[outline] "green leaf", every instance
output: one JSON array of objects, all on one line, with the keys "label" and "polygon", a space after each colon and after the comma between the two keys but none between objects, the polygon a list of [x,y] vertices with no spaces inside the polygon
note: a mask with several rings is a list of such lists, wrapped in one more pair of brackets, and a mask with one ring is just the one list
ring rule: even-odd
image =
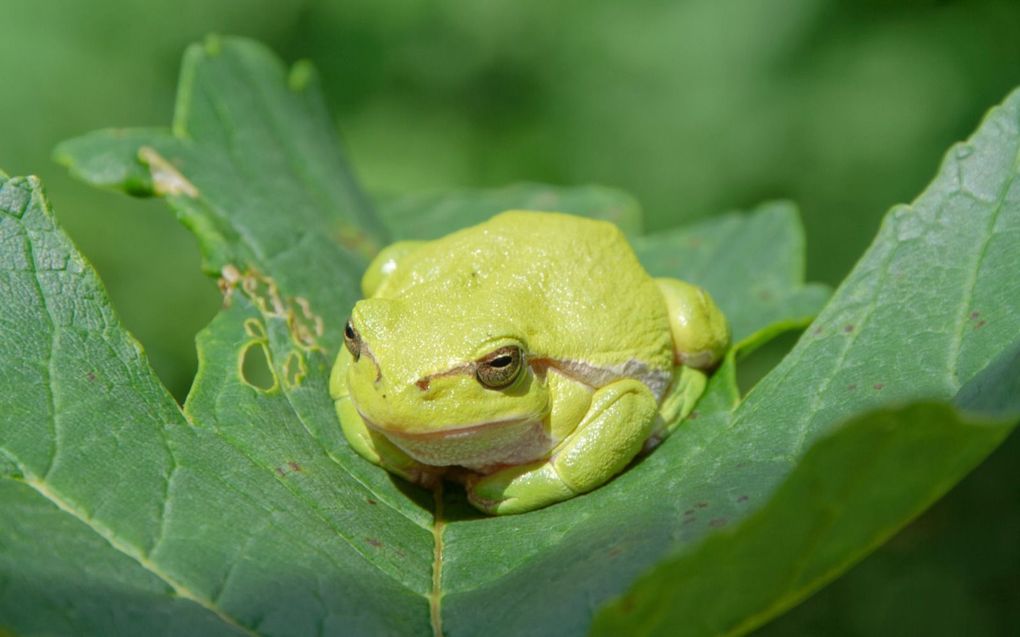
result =
[{"label": "green leaf", "polygon": [[582,215],[613,222],[630,236],[640,235],[642,225],[642,214],[640,206],[634,198],[618,190],[596,185],[561,187],[531,183],[520,183],[496,189],[467,189],[458,191],[419,193],[387,198],[381,202],[380,213],[393,236],[398,239],[435,239],[457,229],[475,225],[502,211],[518,209],[562,212]]},{"label": "green leaf", "polygon": [[[1020,343],[1019,278],[1020,182],[1016,179],[1020,149],[1020,90],[991,111],[972,139],[950,150],[937,177],[912,205],[893,208],[875,241],[814,324],[787,358],[752,391],[707,451],[717,459],[743,457],[744,466],[721,463],[712,482],[686,484],[687,489],[714,488],[771,500],[759,514],[726,537],[691,548],[645,575],[629,595],[601,615],[597,632],[662,632],[680,618],[693,634],[741,634],[767,620],[846,568],[913,517],[995,447],[1016,421],[1018,406],[1016,351]],[[1000,426],[982,426],[944,406],[924,404],[889,411],[884,405],[927,399],[951,400],[955,397],[964,405],[1001,415]],[[807,447],[846,420],[851,422],[808,452]],[[733,521],[733,507],[722,507],[715,519]],[[771,496],[789,466],[795,470],[784,486]],[[734,577],[721,597],[720,578]],[[770,535],[775,546],[760,553]]]},{"label": "green leaf", "polygon": [[[209,270],[222,273],[227,307],[199,337],[201,369],[181,415],[111,315],[98,282],[52,225],[34,184],[13,180],[2,190],[4,275],[0,301],[23,312],[5,323],[0,360],[15,417],[0,425],[5,473],[43,508],[74,518],[73,533],[106,539],[109,562],[121,555],[207,622],[258,634],[356,633],[577,634],[587,630],[598,607],[660,563],[665,577],[675,560],[709,550],[702,540],[769,510],[788,511],[778,490],[818,441],[849,420],[884,423],[926,412],[950,423],[955,416],[934,405],[890,411],[890,404],[949,400],[1020,334],[1015,271],[1020,204],[1013,189],[1019,96],[997,111],[970,145],[951,157],[941,176],[913,207],[894,210],[871,249],[791,355],[740,403],[732,354],[716,372],[694,414],[668,440],[610,484],[590,494],[526,515],[490,518],[468,509],[460,492],[430,495],[399,482],[350,451],[339,434],[325,382],[363,257],[385,233],[356,194],[314,91],[291,89],[309,70],[287,76],[277,61],[256,45],[228,38],[188,52],[174,132],[101,133],[64,144],[59,154],[76,173],[98,184],[165,195],[202,242]],[[691,275],[723,300],[745,352],[779,329],[803,323],[825,292],[802,284],[801,239],[790,208],[776,203],[746,217],[736,215],[636,244],[654,273]],[[912,479],[870,486],[889,490],[889,508],[859,516],[803,568],[830,576],[869,548],[861,539],[903,523],[995,443],[968,442],[944,467],[924,453],[911,453]],[[93,610],[75,632],[109,634],[128,621],[115,602],[101,613],[80,590],[63,605]],[[3,608],[44,608],[46,598],[7,588]],[[430,233],[483,212],[461,194],[463,214],[439,213]],[[667,605],[689,591],[668,586],[640,603]],[[687,602],[693,625],[708,625],[714,609]],[[751,579],[726,594],[753,599],[765,590]],[[820,580],[807,578],[776,594],[792,600]],[[22,560],[1,573],[37,573],[41,564]],[[147,614],[132,627],[151,624],[163,608],[144,604]],[[980,395],[1001,396],[998,381],[984,379]],[[853,453],[840,441],[816,454]],[[149,599],[133,586],[120,587],[133,600]],[[440,199],[416,210],[448,210]],[[91,576],[105,572],[82,556]],[[46,322],[49,311],[62,308],[59,321]],[[13,337],[32,325],[31,339]],[[93,390],[88,371],[104,384]]]},{"label": "green leaf", "polygon": [[916,403],[909,406],[876,411],[850,421],[812,446],[766,506],[733,532],[712,536],[697,550],[662,563],[599,616],[592,632],[597,635],[639,635],[672,634],[682,625],[684,635],[739,635],[750,631],[795,604],[891,536],[906,521],[922,511],[994,449],[1012,429],[1017,413],[1005,420],[993,421],[964,415],[942,403]]},{"label": "green leaf", "polygon": [[[289,71],[265,47],[241,40],[210,37],[203,45],[193,45],[185,53],[173,129],[117,129],[100,131],[62,143],[55,151],[56,158],[84,181],[134,194],[166,196],[181,220],[198,237],[207,273],[220,274],[225,270],[275,272],[276,282],[292,296],[307,299],[321,316],[343,317],[357,296],[359,275],[369,257],[386,242],[386,233],[354,178],[340,148],[332,122],[324,106],[317,76],[311,66],[301,62]],[[323,338],[333,348],[339,343],[336,330],[329,330]]]},{"label": "green leaf", "polygon": [[[3,576],[32,586],[5,586],[0,601],[0,618],[21,618],[15,629],[95,634],[166,632],[301,634],[343,626],[362,633],[422,632],[429,624],[423,595],[431,584],[432,540],[427,517],[386,480],[345,468],[352,456],[323,425],[333,412],[323,381],[328,363],[321,350],[293,342],[290,309],[278,314],[257,295],[235,290],[229,306],[200,337],[202,369],[184,416],[148,366],[137,343],[119,327],[96,276],[53,223],[36,180],[17,178],[0,182],[0,302],[11,309],[0,326],[4,419],[0,424],[0,454],[8,467],[1,491],[3,510],[20,512],[0,529],[0,556]],[[262,392],[246,384],[239,372],[240,343],[259,342],[298,358],[274,358],[274,374],[282,375],[288,360],[303,360],[309,374],[285,391]],[[47,560],[40,557],[55,544],[60,551]]]}]

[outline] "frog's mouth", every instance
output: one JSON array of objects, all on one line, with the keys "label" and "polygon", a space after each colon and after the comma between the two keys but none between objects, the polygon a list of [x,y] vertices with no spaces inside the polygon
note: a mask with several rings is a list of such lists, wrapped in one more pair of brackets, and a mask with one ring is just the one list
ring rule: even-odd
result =
[{"label": "frog's mouth", "polygon": [[500,465],[514,465],[529,462],[546,456],[552,450],[553,442],[543,422],[532,418],[514,418],[448,427],[444,427],[422,432],[410,432],[389,427],[382,423],[373,422],[362,413],[362,418],[368,427],[384,436],[400,449],[419,462],[433,466],[460,466],[480,471]]}]

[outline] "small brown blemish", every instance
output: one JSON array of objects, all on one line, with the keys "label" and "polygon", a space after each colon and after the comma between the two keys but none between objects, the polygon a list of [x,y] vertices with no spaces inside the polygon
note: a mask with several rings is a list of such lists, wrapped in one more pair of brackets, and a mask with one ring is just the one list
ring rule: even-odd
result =
[{"label": "small brown blemish", "polygon": [[883,389],[885,385],[881,383],[877,383],[873,385],[873,388],[876,390],[881,390]]},{"label": "small brown blemish", "polygon": [[848,334],[853,332],[855,328],[855,326],[851,324],[848,324],[843,327],[843,332]]},{"label": "small brown blemish", "polygon": [[285,477],[286,473],[286,471],[281,467],[276,467],[275,469],[275,473],[280,477]]},{"label": "small brown blemish", "polygon": [[415,384],[421,391],[427,391],[430,385],[430,380],[427,378],[423,378],[418,380]]},{"label": "small brown blemish", "polygon": [[621,612],[626,613],[631,613],[634,609],[635,603],[633,598],[630,594],[622,598],[620,604],[620,608]]},{"label": "small brown blemish", "polygon": [[980,317],[980,312],[976,311],[972,311],[969,315],[971,319],[976,319]]},{"label": "small brown blemish", "polygon": [[743,461],[734,466],[738,469],[742,469],[747,467],[751,464],[747,461]]},{"label": "small brown blemish", "polygon": [[375,538],[366,538],[367,543],[376,548],[382,547],[383,543],[379,540]]},{"label": "small brown blemish", "polygon": [[771,291],[767,290],[763,290],[758,293],[759,299],[765,301],[770,301],[773,296]]},{"label": "small brown blemish", "polygon": [[374,239],[364,232],[355,226],[345,223],[337,225],[335,237],[338,242],[346,248],[368,258],[378,252],[380,247]]},{"label": "small brown blemish", "polygon": [[684,518],[681,524],[683,525],[687,525],[696,521],[697,519],[696,517],[693,516]]},{"label": "small brown blemish", "polygon": [[684,511],[684,515],[687,516],[694,515],[695,511],[694,509],[688,509]]},{"label": "small brown blemish", "polygon": [[980,320],[975,324],[974,329],[976,330],[981,328],[985,325],[987,324],[985,320]]},{"label": "small brown blemish", "polygon": [[302,467],[297,462],[293,461],[288,461],[288,465],[291,470],[295,472],[302,472]]},{"label": "small brown blemish", "polygon": [[709,503],[705,501],[698,501],[695,506],[698,508],[707,508],[709,505]]},{"label": "small brown blemish", "polygon": [[143,145],[138,151],[138,158],[144,163],[148,165],[153,184],[153,191],[158,195],[162,196],[166,195],[175,196],[183,195],[192,198],[196,198],[200,195],[197,189],[178,169],[172,162],[162,156],[153,148]]},{"label": "small brown blemish", "polygon": [[818,326],[814,327],[812,331],[812,334],[816,336],[820,336],[823,332],[823,330],[822,326],[818,325]]},{"label": "small brown blemish", "polygon": [[746,495],[742,495],[738,497],[736,501],[739,502],[745,502],[749,500],[749,497]]},{"label": "small brown blemish", "polygon": [[852,383],[852,384],[847,385],[847,389],[851,391],[856,390],[858,386],[856,383]]},{"label": "small brown blemish", "polygon": [[93,382],[96,380],[96,376],[94,372],[90,371],[89,371],[86,376],[88,381]]},{"label": "small brown blemish", "polygon": [[369,505],[376,505],[377,503],[377,501],[371,498],[367,498],[366,500]]},{"label": "small brown blemish", "polygon": [[727,521],[725,518],[715,518],[709,521],[709,526],[715,528],[719,528],[726,525]]},{"label": "small brown blemish", "polygon": [[700,414],[699,413],[698,411],[691,411],[687,418],[690,420],[694,420],[698,418]]},{"label": "small brown blemish", "polygon": [[613,558],[618,556],[622,553],[622,549],[619,547],[613,547],[607,551],[608,557]]}]

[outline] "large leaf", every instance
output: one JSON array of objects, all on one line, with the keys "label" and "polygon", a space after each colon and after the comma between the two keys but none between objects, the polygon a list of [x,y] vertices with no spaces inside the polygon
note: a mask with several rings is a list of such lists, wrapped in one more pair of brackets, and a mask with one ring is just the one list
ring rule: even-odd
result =
[{"label": "large leaf", "polygon": [[[41,510],[74,518],[73,533],[101,535],[107,564],[120,556],[193,606],[199,621],[264,634],[428,632],[442,629],[448,634],[577,634],[587,629],[597,608],[655,565],[708,551],[703,539],[767,507],[813,442],[849,419],[896,401],[950,398],[1016,336],[1015,246],[1002,238],[1016,226],[1019,207],[1008,188],[1015,158],[1017,97],[975,138],[970,159],[951,164],[912,213],[895,212],[861,265],[791,356],[739,403],[731,356],[713,378],[696,414],[660,447],[607,486],[583,497],[525,515],[488,519],[467,508],[458,492],[429,495],[402,485],[349,451],[337,431],[324,381],[357,280],[358,256],[382,237],[353,190],[309,202],[308,170],[285,142],[297,138],[329,148],[336,179],[325,173],[310,183],[351,184],[313,93],[297,99],[278,63],[253,44],[229,40],[188,53],[174,133],[100,133],[64,145],[60,155],[86,180],[135,192],[165,194],[204,245],[209,270],[223,271],[229,306],[199,338],[201,369],[182,416],[157,383],[115,321],[93,277],[50,224],[35,188],[17,180],[6,185],[3,245],[7,284],[0,301],[24,312],[6,323],[0,361],[9,374],[14,417],[0,433],[7,472]],[[655,272],[699,279],[724,303],[743,343],[749,348],[779,328],[801,323],[824,294],[800,284],[799,234],[789,212],[769,207],[749,217],[734,217],[636,246]],[[906,520],[993,444],[970,443],[947,467],[912,451],[917,480],[875,485],[896,494],[889,509],[856,520],[883,530]],[[145,626],[163,611],[163,597],[102,578],[104,570],[82,555],[81,568],[137,605],[110,604],[75,632],[116,633],[127,611],[143,607]],[[35,260],[45,240],[60,247],[56,261],[78,264],[72,282],[64,270],[39,290]],[[53,626],[64,617],[46,619],[47,596],[7,586],[2,599]],[[830,575],[867,549],[861,533],[825,552]],[[256,154],[276,152],[274,169],[262,175],[245,169]],[[954,175],[978,181],[976,200],[945,184]],[[37,574],[47,565],[25,558],[3,572]],[[46,323],[47,308],[73,307],[74,321]],[[60,607],[89,609],[87,590],[75,590]],[[264,351],[271,369],[259,381],[249,360]],[[759,595],[762,586],[747,578],[727,595]],[[38,551],[39,534],[23,533],[24,556]],[[671,586],[647,603],[669,603],[677,593]],[[106,382],[104,393],[90,389],[88,370]],[[48,467],[57,449],[73,457]],[[85,344],[67,353],[68,333]],[[25,218],[48,229],[33,235]],[[32,339],[15,338],[30,325]],[[55,577],[74,581],[65,568]]]},{"label": "large leaf", "polygon": [[[345,161],[322,100],[316,74],[308,64],[299,64],[289,71],[263,47],[228,39],[209,38],[204,45],[194,45],[185,53],[173,129],[120,129],[99,131],[60,145],[54,155],[77,175],[94,184],[122,189],[134,195],[165,195],[183,223],[191,229],[199,240],[207,273],[218,274],[228,265],[242,272],[249,268],[274,272],[279,286],[293,296],[307,299],[321,316],[339,320],[353,303],[364,261],[386,241],[386,231],[378,222]],[[339,342],[337,330],[327,330],[323,339],[332,346]]]},{"label": "large leaf", "polygon": [[[629,593],[600,614],[593,632],[600,635],[636,635],[673,634],[682,625],[684,635],[736,635],[745,633],[795,604],[894,533],[908,519],[928,506],[1005,438],[1020,415],[1020,357],[1009,351],[1007,365],[993,365],[964,388],[964,395],[980,393],[982,385],[996,387],[987,398],[995,417],[966,415],[942,403],[923,403],[873,412],[850,421],[811,447],[766,506],[732,532],[711,537],[697,549],[664,562],[639,580]],[[964,398],[967,407],[978,406]]]},{"label": "large leaf", "polygon": [[[711,481],[735,494],[743,489],[772,490],[783,471],[763,471],[763,466],[799,466],[768,506],[729,537],[707,543],[656,568],[629,595],[605,613],[599,626],[604,635],[623,629],[654,634],[682,620],[692,634],[740,634],[775,615],[848,566],[930,503],[1005,436],[1020,410],[1017,385],[1020,320],[1020,181],[1016,180],[1020,150],[1020,90],[991,112],[973,138],[949,151],[937,178],[912,205],[897,207],[888,215],[877,239],[799,344],[738,408],[713,452],[721,459],[743,454],[745,466],[721,464]],[[926,405],[857,417],[858,413],[881,404],[902,403],[923,397],[958,400],[963,406],[999,413],[1001,427],[983,426],[948,409]],[[855,420],[805,456],[804,451],[811,442],[848,417]],[[730,507],[717,518],[731,519]],[[763,550],[770,538],[776,546]]]},{"label": "large leaf", "polygon": [[[0,530],[5,582],[0,599],[0,617],[18,631],[102,634],[133,632],[177,634],[197,625],[203,632],[301,634],[343,625],[357,632],[416,632],[428,625],[427,609],[419,602],[429,586],[432,545],[427,519],[385,480],[349,469],[350,454],[302,418],[310,403],[318,402],[320,415],[332,411],[323,382],[327,362],[320,351],[291,344],[289,351],[308,368],[308,375],[285,391],[261,392],[245,383],[238,371],[242,344],[289,341],[289,317],[258,310],[259,298],[236,291],[229,307],[202,336],[202,374],[185,417],[148,367],[139,347],[117,323],[95,275],[53,223],[35,180],[5,178],[0,185],[0,300],[8,309],[0,326],[4,419],[0,423],[0,451],[6,474],[2,490],[5,522]],[[273,357],[277,375],[290,358]],[[341,463],[329,456],[334,449],[348,461]]]}]

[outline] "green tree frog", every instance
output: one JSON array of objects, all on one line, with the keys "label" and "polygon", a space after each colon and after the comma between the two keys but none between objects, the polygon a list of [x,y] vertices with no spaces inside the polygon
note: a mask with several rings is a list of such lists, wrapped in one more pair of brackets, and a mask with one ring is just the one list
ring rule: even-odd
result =
[{"label": "green tree frog", "polygon": [[654,446],[689,412],[706,385],[706,373],[716,365],[729,344],[729,328],[723,315],[705,290],[673,278],[654,279],[642,268],[622,233],[612,223],[556,213],[509,210],[481,224],[430,242],[398,242],[380,252],[361,281],[365,298],[357,303],[345,327],[345,344],[331,372],[330,389],[346,439],[361,456],[412,482],[431,487],[444,477],[462,482],[474,507],[491,514],[521,513],[596,489],[624,469],[641,450]]}]

